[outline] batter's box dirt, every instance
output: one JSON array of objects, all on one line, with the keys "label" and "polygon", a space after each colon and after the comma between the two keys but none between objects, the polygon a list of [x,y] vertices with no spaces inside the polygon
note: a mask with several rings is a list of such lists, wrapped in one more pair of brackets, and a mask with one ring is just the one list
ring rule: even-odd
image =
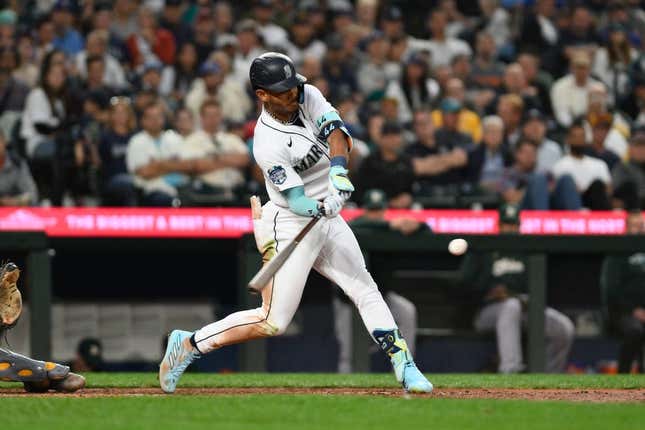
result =
[{"label": "batter's box dirt", "polygon": [[[481,399],[512,399],[519,400],[593,402],[645,402],[645,389],[493,389],[471,389],[437,388],[432,394],[413,396],[424,398]],[[212,388],[179,388],[174,395],[203,395],[220,396],[265,394],[292,395],[342,395],[365,396],[398,397],[408,397],[401,389],[386,388]],[[157,388],[88,388],[74,394],[49,393],[45,394],[29,394],[18,388],[0,389],[0,397],[31,397],[35,396],[88,398],[93,397],[146,396],[167,396]]]}]

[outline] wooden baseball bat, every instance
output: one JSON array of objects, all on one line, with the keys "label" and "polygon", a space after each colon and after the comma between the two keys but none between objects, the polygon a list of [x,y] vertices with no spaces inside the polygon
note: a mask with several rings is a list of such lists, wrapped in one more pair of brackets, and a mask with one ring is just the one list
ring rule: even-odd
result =
[{"label": "wooden baseball bat", "polygon": [[309,221],[308,223],[299,233],[283,250],[279,252],[266,264],[265,264],[251,280],[248,284],[248,290],[253,293],[260,293],[279,269],[281,268],[284,263],[296,247],[319,220],[322,216],[318,216]]}]

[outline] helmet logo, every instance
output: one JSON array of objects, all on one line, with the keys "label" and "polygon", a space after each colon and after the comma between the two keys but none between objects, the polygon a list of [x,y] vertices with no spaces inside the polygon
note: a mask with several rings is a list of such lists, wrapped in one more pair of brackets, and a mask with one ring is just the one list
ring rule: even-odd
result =
[{"label": "helmet logo", "polygon": [[287,79],[291,78],[292,74],[292,72],[289,64],[285,64],[283,68],[285,73],[285,78]]}]

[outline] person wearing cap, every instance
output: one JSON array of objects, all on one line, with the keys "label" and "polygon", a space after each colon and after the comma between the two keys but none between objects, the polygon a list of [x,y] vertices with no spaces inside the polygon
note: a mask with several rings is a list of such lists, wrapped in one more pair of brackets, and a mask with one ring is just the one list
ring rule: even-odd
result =
[{"label": "person wearing cap", "polygon": [[15,43],[17,15],[13,10],[9,9],[0,10],[0,47],[13,47]]},{"label": "person wearing cap", "polygon": [[[438,145],[442,147],[453,148],[459,147],[467,151],[473,148],[473,138],[468,134],[461,131],[459,127],[460,114],[463,108],[461,102],[455,98],[447,97],[442,100],[439,106],[441,114],[441,125],[435,124],[438,127],[435,133],[435,137]],[[480,136],[481,131],[477,132]]]},{"label": "person wearing cap", "polygon": [[[478,114],[464,105],[466,97],[466,91],[464,83],[462,79],[455,77],[451,77],[447,82],[445,88],[445,94],[446,98],[455,99],[462,105],[458,112],[457,125],[457,130],[462,133],[470,136],[473,142],[480,143],[482,136],[482,127],[481,120]],[[433,111],[432,118],[435,126],[439,128],[443,126],[443,112],[441,106]]]},{"label": "person wearing cap", "polygon": [[188,1],[184,0],[165,0],[161,15],[159,22],[160,27],[165,29],[173,34],[178,45],[191,41],[192,31],[189,25],[181,19],[186,9]]},{"label": "person wearing cap", "polygon": [[[402,217],[385,220],[385,214],[388,204],[387,196],[382,190],[376,189],[366,190],[362,200],[363,215],[349,222],[350,227],[354,230],[367,234],[386,231],[398,232],[405,236],[431,234],[429,226],[412,218]],[[343,373],[352,373],[352,351],[353,347],[352,328],[352,305],[339,288],[335,288],[332,305],[334,313],[334,329],[339,346],[338,361],[338,372]],[[417,333],[417,309],[414,303],[405,297],[393,291],[382,288],[380,289],[401,331],[405,335],[412,354],[415,350]]]},{"label": "person wearing cap", "polygon": [[601,118],[605,119],[610,118],[610,127],[604,143],[606,149],[613,152],[621,159],[627,158],[627,140],[630,135],[630,124],[628,120],[624,118],[619,110],[610,106],[607,88],[603,83],[597,83],[590,86],[589,95],[589,105],[586,117],[587,121],[591,124],[597,123]]},{"label": "person wearing cap", "polygon": [[365,190],[375,188],[383,190],[386,194],[389,206],[395,208],[409,208],[412,203],[412,186],[414,179],[411,158],[402,152],[403,143],[401,126],[394,122],[385,122],[381,129],[380,137],[377,142],[378,150],[369,155],[361,164],[357,177],[359,178],[358,189]]},{"label": "person wearing cap", "polygon": [[[641,252],[634,253],[624,253],[609,255],[603,261],[600,280],[604,316],[609,330],[619,336],[621,342],[618,354],[618,373],[631,373],[635,361],[637,372],[643,374],[643,348],[645,344],[645,253]],[[643,218],[643,214],[639,208],[635,208],[626,213],[626,235],[645,235],[645,222]]]},{"label": "person wearing cap", "polygon": [[[493,252],[468,252],[461,263],[460,276],[462,285],[480,298],[481,307],[475,315],[474,326],[478,332],[492,332],[496,334],[499,360],[498,371],[502,373],[519,373],[526,369],[523,357],[521,336],[523,324],[527,317],[528,289],[528,257],[523,253],[508,251],[495,251]],[[569,317],[548,306],[545,310],[546,367],[547,373],[561,373],[565,371],[570,350],[574,339],[575,328]],[[505,204],[499,208],[499,233],[505,235],[520,233],[520,212],[517,206]]]},{"label": "person wearing cap", "polygon": [[617,164],[612,171],[612,182],[614,186],[614,198],[619,200],[625,209],[645,208],[645,129],[641,129],[636,131],[629,141],[628,160]]},{"label": "person wearing cap", "polygon": [[547,130],[546,118],[538,109],[531,109],[526,113],[522,127],[522,135],[535,143],[537,147],[537,162],[535,167],[535,171],[544,173],[549,172],[558,160],[562,158],[563,154],[561,146],[556,142],[548,138],[546,134]]},{"label": "person wearing cap", "polygon": [[589,93],[592,85],[599,82],[590,76],[590,56],[584,51],[578,51],[571,56],[570,65],[570,73],[555,81],[551,89],[551,99],[554,116],[561,127],[567,128],[572,124],[575,118],[586,115],[588,109]]},{"label": "person wearing cap", "polygon": [[54,48],[61,50],[69,57],[73,57],[83,49],[84,45],[83,37],[74,27],[74,13],[76,13],[77,6],[73,0],[58,0],[55,4],[52,13],[51,18],[55,28],[56,36],[53,42]]},{"label": "person wearing cap", "polygon": [[385,35],[387,37],[391,40],[395,40],[406,37],[405,28],[403,18],[403,14],[400,8],[396,6],[387,7],[381,17],[381,29]]},{"label": "person wearing cap", "polygon": [[274,20],[276,5],[273,0],[253,0],[252,18],[255,19],[258,25],[258,31],[267,47],[285,49],[288,45],[288,33],[284,28],[274,22]]},{"label": "person wearing cap", "polygon": [[223,116],[225,120],[233,120],[240,121],[245,119],[253,107],[252,102],[245,89],[232,75],[226,75],[220,64],[211,59],[207,59],[199,68],[198,72],[200,79],[196,80],[186,97],[185,102],[186,106],[191,110],[196,118],[200,117],[201,104],[208,98],[213,98],[219,102],[223,109]]}]

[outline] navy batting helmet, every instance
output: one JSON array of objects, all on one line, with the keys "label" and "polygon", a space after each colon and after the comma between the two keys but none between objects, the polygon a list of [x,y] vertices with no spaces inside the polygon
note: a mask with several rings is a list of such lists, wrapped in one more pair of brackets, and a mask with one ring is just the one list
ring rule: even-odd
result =
[{"label": "navy batting helmet", "polygon": [[259,56],[252,61],[249,74],[252,87],[254,90],[261,89],[277,93],[283,92],[295,87],[303,85],[306,81],[305,77],[296,73],[295,67],[291,59],[287,56],[283,54],[274,52],[269,52]]}]

